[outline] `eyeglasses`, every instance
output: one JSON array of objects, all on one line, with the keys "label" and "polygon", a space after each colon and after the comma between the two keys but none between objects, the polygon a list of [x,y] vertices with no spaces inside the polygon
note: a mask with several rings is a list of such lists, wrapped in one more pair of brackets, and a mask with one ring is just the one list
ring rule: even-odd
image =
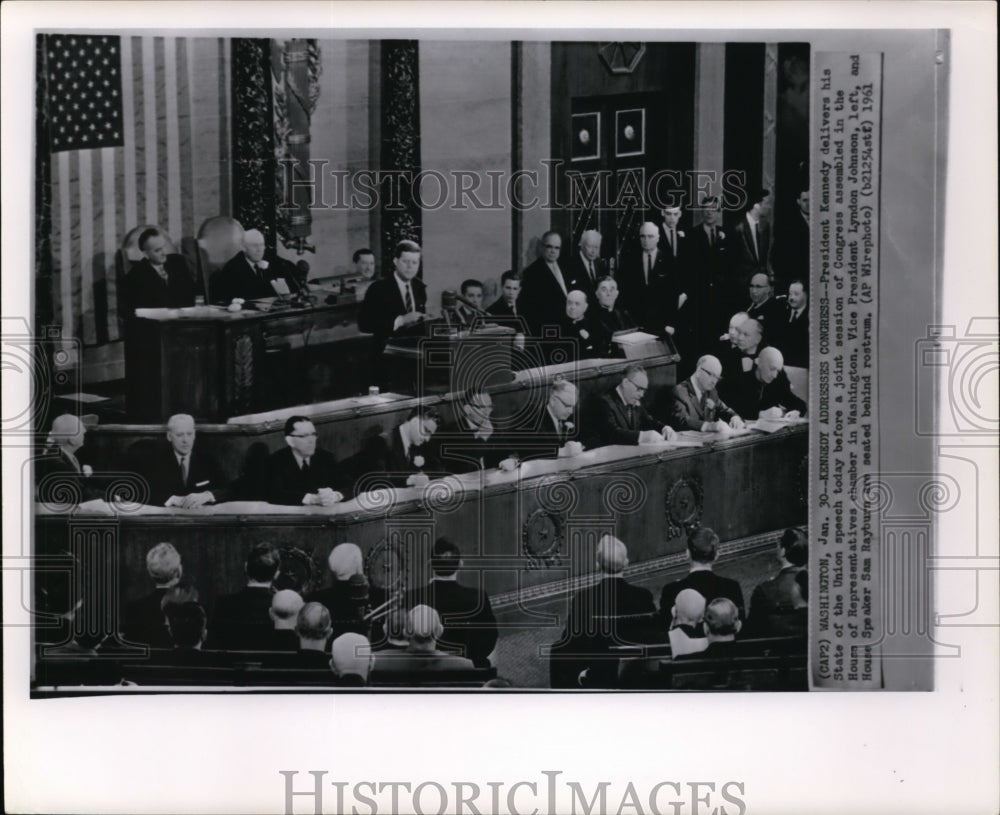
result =
[{"label": "eyeglasses", "polygon": [[309,438],[316,437],[317,434],[314,430],[313,432],[297,434],[294,433],[289,435],[294,438]]},{"label": "eyeglasses", "polygon": [[717,374],[702,367],[700,367],[697,369],[708,377],[712,378],[717,380],[721,378],[721,373]]},{"label": "eyeglasses", "polygon": [[771,287],[767,284],[750,284],[749,288],[754,289],[765,289]]},{"label": "eyeglasses", "polygon": [[561,245],[543,244],[544,249],[557,250],[561,250]]},{"label": "eyeglasses", "polygon": [[638,393],[642,394],[648,391],[648,386],[644,387],[639,385],[633,380],[627,377],[625,381],[629,382],[632,387],[636,389]]}]

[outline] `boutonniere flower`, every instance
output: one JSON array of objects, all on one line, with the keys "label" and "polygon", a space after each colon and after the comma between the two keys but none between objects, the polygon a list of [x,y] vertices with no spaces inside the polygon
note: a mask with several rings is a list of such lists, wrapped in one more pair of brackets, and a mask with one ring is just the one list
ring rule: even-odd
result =
[{"label": "boutonniere flower", "polygon": [[269,262],[263,259],[257,262],[257,266],[262,270],[267,270],[269,266]]},{"label": "boutonniere flower", "polygon": [[424,467],[425,461],[424,457],[420,455],[413,456],[413,463],[415,467],[420,468]]},{"label": "boutonniere flower", "polygon": [[575,426],[573,422],[569,421],[564,421],[564,427],[567,432],[574,430]]},{"label": "boutonniere flower", "polygon": [[579,336],[583,339],[588,339],[589,337],[589,333],[586,329],[581,329],[579,332]]},{"label": "boutonniere flower", "polygon": [[683,238],[686,236],[685,235],[684,231],[679,230],[678,229],[677,234],[679,238]]},{"label": "boutonniere flower", "polygon": [[83,464],[82,467],[82,473],[84,477],[89,477],[93,475],[93,470],[90,464]]},{"label": "boutonniere flower", "polygon": [[724,231],[720,229],[719,229],[717,234],[720,239],[725,239],[726,236]]}]

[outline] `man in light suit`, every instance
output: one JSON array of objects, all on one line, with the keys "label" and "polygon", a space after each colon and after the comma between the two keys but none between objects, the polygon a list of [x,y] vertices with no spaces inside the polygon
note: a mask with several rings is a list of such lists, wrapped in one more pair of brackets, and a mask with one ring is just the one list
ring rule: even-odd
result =
[{"label": "man in light suit", "polygon": [[149,486],[149,505],[177,507],[188,509],[211,503],[223,503],[233,498],[233,492],[223,474],[221,468],[215,458],[195,446],[196,429],[193,417],[186,414],[176,414],[168,420],[166,430],[166,443],[159,446],[149,457],[136,461],[133,466],[144,476]]},{"label": "man in light suit", "polygon": [[741,429],[745,426],[742,418],[738,415],[719,397],[716,386],[722,375],[722,365],[716,357],[709,355],[700,357],[692,376],[675,387],[673,395],[673,405],[671,411],[671,423],[676,430],[692,430],[708,432],[725,432],[728,428]]},{"label": "man in light suit", "polygon": [[620,383],[597,401],[593,435],[595,446],[612,445],[631,445],[661,443],[677,437],[675,431],[668,425],[653,418],[640,402],[649,389],[648,375],[641,364],[633,363],[625,367]]},{"label": "man in light suit", "polygon": [[524,269],[522,273],[522,290],[518,305],[526,318],[534,336],[541,336],[543,326],[559,326],[564,313],[566,298],[569,292],[586,286],[584,282],[576,277],[571,269],[559,263],[562,241],[560,233],[549,230],[542,237],[542,256]]},{"label": "man in light suit", "polygon": [[751,277],[756,274],[763,274],[771,280],[773,274],[771,266],[771,232],[768,220],[772,207],[772,198],[769,190],[761,189],[749,198],[747,207],[743,216],[734,226],[733,255],[734,269],[744,291],[749,284]]},{"label": "man in light suit", "polygon": [[375,281],[368,287],[358,315],[358,329],[375,335],[378,354],[383,350],[388,339],[393,333],[426,320],[426,286],[417,276],[420,269],[421,251],[419,244],[403,239],[395,248],[392,275]]}]

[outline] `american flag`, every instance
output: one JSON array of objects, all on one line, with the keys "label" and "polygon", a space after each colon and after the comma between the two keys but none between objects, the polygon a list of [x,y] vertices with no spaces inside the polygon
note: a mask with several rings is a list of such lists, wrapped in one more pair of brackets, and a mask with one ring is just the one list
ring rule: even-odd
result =
[{"label": "american flag", "polygon": [[229,211],[230,46],[228,39],[167,37],[46,34],[43,39],[45,100],[51,156],[51,243],[53,286],[50,294],[54,319],[65,335],[81,338],[86,346],[119,340],[115,255],[129,231],[139,225],[154,224],[166,230],[178,252],[183,238],[193,238],[203,220]]}]

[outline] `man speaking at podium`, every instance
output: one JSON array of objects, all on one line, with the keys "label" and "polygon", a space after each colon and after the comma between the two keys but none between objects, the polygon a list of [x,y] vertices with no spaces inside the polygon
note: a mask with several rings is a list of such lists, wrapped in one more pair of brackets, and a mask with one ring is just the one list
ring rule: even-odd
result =
[{"label": "man speaking at podium", "polygon": [[361,331],[375,335],[378,353],[382,351],[391,335],[399,330],[416,324],[426,318],[426,288],[423,282],[415,277],[420,269],[421,247],[415,241],[403,240],[398,243],[394,252],[394,273],[389,277],[380,279],[372,283],[368,288],[358,316],[358,326]]}]

